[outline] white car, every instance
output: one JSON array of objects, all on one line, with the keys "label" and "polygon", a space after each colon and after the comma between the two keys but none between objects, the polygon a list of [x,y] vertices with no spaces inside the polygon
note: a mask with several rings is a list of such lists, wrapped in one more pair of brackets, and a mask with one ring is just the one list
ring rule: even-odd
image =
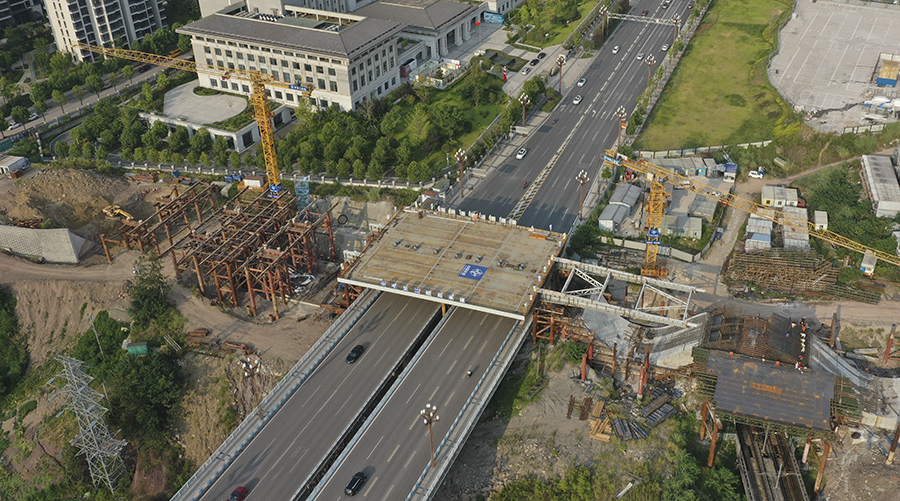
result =
[{"label": "white car", "polygon": [[9,125],[8,129],[11,130],[17,128],[21,126],[22,125],[17,122],[10,122]]},{"label": "white car", "polygon": [[525,148],[521,148],[517,151],[516,155],[516,159],[523,159],[526,155],[528,150]]},{"label": "white car", "polygon": [[525,67],[521,70],[521,74],[523,75],[527,75],[530,73],[531,69],[530,67]]},{"label": "white car", "polygon": [[669,50],[670,46],[669,44],[663,44],[661,48],[662,51],[665,52]]},{"label": "white car", "polygon": [[640,61],[643,60],[645,54],[642,52],[640,53],[638,53],[636,57],[636,60]]},{"label": "white car", "polygon": [[620,46],[614,46],[613,50],[612,48],[612,53],[615,54],[617,54],[620,50]]},{"label": "white car", "polygon": [[748,173],[750,178],[759,179],[761,179],[765,176],[760,171],[756,170],[752,170]]},{"label": "white car", "polygon": [[580,104],[583,98],[582,95],[576,95],[574,99],[573,100],[573,104],[576,105]]},{"label": "white car", "polygon": [[578,80],[576,85],[579,87],[583,87],[585,85],[586,81],[586,79],[584,78],[582,78]]},{"label": "white car", "polygon": [[39,114],[35,113],[32,113],[29,118],[28,120],[31,121],[36,120],[39,118]]}]

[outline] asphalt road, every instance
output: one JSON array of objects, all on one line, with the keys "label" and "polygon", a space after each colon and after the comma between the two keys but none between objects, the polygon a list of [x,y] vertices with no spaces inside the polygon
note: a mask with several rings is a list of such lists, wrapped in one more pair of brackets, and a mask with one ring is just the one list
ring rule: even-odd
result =
[{"label": "asphalt road", "polygon": [[[413,339],[439,310],[439,305],[423,300],[384,293],[368,310],[331,354],[285,404],[282,408],[204,495],[203,500],[220,501],[226,498],[236,486],[246,486],[250,492],[247,500],[288,500],[314,470],[343,430],[356,416],[383,379],[402,356]],[[345,363],[346,354],[357,344],[365,345],[366,351],[354,365]]]},{"label": "asphalt road", "polygon": [[[447,432],[515,322],[511,319],[467,309],[458,308],[452,314],[388,401],[317,496],[317,500],[345,499],[343,490],[352,476],[359,471],[364,471],[369,478],[358,495],[362,499],[392,500],[405,499],[430,459],[430,448],[428,430],[418,412],[428,403],[437,406],[440,419],[433,427],[435,448]],[[471,369],[474,375],[466,379],[465,372]]]},{"label": "asphalt road", "polygon": [[[460,209],[506,217],[525,193],[524,182],[532,184],[569,137],[569,142],[528,208],[518,220],[518,225],[567,231],[577,218],[580,202],[579,185],[574,179],[581,170],[585,170],[592,180],[599,176],[604,148],[614,147],[618,133],[618,120],[612,116],[620,105],[630,114],[634,110],[637,98],[647,85],[648,67],[644,62],[636,59],[637,54],[653,55],[657,62],[654,72],[666,54],[661,49],[663,44],[672,44],[673,26],[623,21],[599,51],[583,75],[586,80],[584,87],[573,86],[545,122],[533,132],[525,146],[529,151],[523,160],[516,160],[514,155],[484,183],[460,204]],[[670,19],[676,12],[683,19],[687,18],[689,0],[673,0],[669,8],[663,9],[659,0],[639,0],[629,14],[638,15],[647,8],[650,17]],[[584,98],[579,105],[572,104],[576,94]],[[621,47],[617,55],[611,52],[616,45]]]}]

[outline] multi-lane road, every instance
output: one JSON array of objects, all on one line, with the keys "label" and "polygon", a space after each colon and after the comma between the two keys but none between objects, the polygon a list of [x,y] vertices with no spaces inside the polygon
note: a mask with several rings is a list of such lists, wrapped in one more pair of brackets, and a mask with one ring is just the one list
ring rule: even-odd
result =
[{"label": "multi-lane road", "polygon": [[[421,331],[431,324],[440,311],[439,304],[392,294],[383,294],[360,319],[329,356],[271,419],[244,451],[235,459],[203,496],[203,500],[216,501],[225,500],[237,485],[249,488],[253,499],[268,500],[289,500],[315,470],[341,433],[357,416],[380,384],[395,366]],[[351,348],[360,343],[367,349],[355,364],[347,364],[344,359]]]},{"label": "multi-lane road", "polygon": [[[653,55],[659,66],[666,54],[662,49],[663,44],[672,44],[674,26],[661,24],[623,21],[604,44],[583,75],[565,74],[564,86],[569,85],[561,102],[543,124],[536,128],[525,145],[529,152],[521,161],[510,155],[504,165],[459,204],[460,209],[503,217],[507,217],[526,192],[525,181],[531,186],[565,144],[550,173],[518,221],[519,225],[566,231],[574,223],[579,211],[579,186],[574,178],[584,169],[593,180],[599,175],[603,150],[614,146],[618,135],[618,120],[613,116],[620,105],[630,114],[636,106],[636,99],[647,86],[648,68],[643,60],[637,60],[637,54]],[[682,19],[687,19],[689,0],[674,0],[668,8],[662,8],[662,0],[639,0],[629,13],[638,16],[644,10],[648,10],[648,18],[671,19],[676,12]],[[572,85],[582,76],[586,81],[583,87]],[[577,94],[583,97],[579,104],[573,104]],[[621,47],[617,53],[612,53],[615,46]]]},{"label": "multi-lane road", "polygon": [[[386,501],[405,499],[430,460],[430,447],[428,430],[419,414],[426,404],[437,405],[440,420],[433,425],[435,447],[442,440],[516,321],[511,319],[467,309],[458,308],[454,311],[388,400],[383,409],[360,436],[358,441],[317,495],[316,500],[335,500],[344,498],[343,490],[352,476],[359,471],[366,472],[368,480],[359,493],[361,498]],[[470,378],[465,377],[469,369],[474,373]]]}]

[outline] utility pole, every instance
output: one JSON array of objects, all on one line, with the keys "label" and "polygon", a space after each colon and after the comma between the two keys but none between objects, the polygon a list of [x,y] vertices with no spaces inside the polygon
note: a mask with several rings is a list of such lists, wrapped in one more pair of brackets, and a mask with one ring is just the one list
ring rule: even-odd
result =
[{"label": "utility pole", "polygon": [[518,100],[522,106],[522,122],[524,128],[526,119],[525,111],[526,113],[526,106],[531,103],[530,98],[526,92],[522,92]]},{"label": "utility pole", "polygon": [[677,37],[679,31],[679,27],[681,20],[679,15],[675,14],[672,19],[672,22],[674,26],[673,39],[672,46],[674,47]]},{"label": "utility pole", "polygon": [[622,133],[625,129],[627,125],[626,120],[628,116],[623,106],[620,106],[615,113],[614,116],[619,120],[620,124],[617,142],[617,150],[621,148]]},{"label": "utility pole", "polygon": [[437,414],[437,407],[428,403],[425,408],[420,411],[420,414],[423,419],[423,423],[428,427],[429,432],[431,456],[431,466],[433,469],[436,465],[435,460],[435,453],[433,431],[433,427],[434,423],[439,422],[440,418]]},{"label": "utility pole", "polygon": [[455,157],[459,165],[459,177],[461,198],[464,198],[464,164],[467,160],[467,155],[465,151],[461,148],[459,148],[455,155]]},{"label": "utility pole", "polygon": [[583,214],[584,192],[584,185],[590,181],[590,179],[585,171],[581,170],[579,174],[576,176],[575,180],[579,183],[580,187],[580,195],[579,216],[579,220],[583,220]]},{"label": "utility pole", "polygon": [[261,395],[258,389],[257,382],[257,377],[260,373],[260,362],[258,358],[254,363],[248,359],[246,360],[240,360],[244,370],[244,377],[251,379],[251,385],[252,393],[257,404],[258,415],[261,421],[265,418],[261,406]]},{"label": "utility pole", "polygon": [[650,87],[652,80],[652,67],[656,62],[654,56],[651,54],[646,57],[644,61],[648,68],[648,88]]}]

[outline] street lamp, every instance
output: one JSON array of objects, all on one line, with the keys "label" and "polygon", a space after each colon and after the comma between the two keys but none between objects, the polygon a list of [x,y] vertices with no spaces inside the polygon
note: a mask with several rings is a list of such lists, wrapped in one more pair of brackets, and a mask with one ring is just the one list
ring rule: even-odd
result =
[{"label": "street lamp", "polygon": [[605,40],[606,34],[606,25],[607,21],[608,9],[607,7],[603,7],[600,9],[601,23],[601,32]]},{"label": "street lamp", "polygon": [[459,174],[460,182],[461,198],[464,198],[464,164],[467,159],[467,155],[465,151],[461,148],[459,148],[455,155],[455,157],[459,165]]},{"label": "street lamp", "polygon": [[525,124],[526,118],[525,116],[526,106],[531,103],[530,98],[526,92],[522,92],[518,100],[522,106],[522,115],[523,127]]},{"label": "street lamp", "polygon": [[615,113],[614,116],[619,120],[620,124],[617,142],[617,151],[621,146],[622,132],[627,126],[626,120],[628,116],[623,106],[620,106]]},{"label": "street lamp", "polygon": [[578,182],[580,186],[580,195],[579,216],[579,220],[583,219],[584,188],[584,185],[590,181],[590,179],[585,171],[582,169],[575,179],[577,183]]},{"label": "street lamp", "polygon": [[263,421],[263,411],[261,407],[261,396],[257,386],[257,377],[260,373],[260,363],[259,358],[252,363],[249,359],[245,360],[240,360],[244,370],[244,376],[250,379],[252,392],[257,401],[257,408],[260,420]]},{"label": "street lamp", "polygon": [[648,68],[648,88],[651,82],[652,72],[652,67],[656,62],[654,56],[651,54],[644,59],[645,64],[647,64]]},{"label": "street lamp", "polygon": [[673,41],[672,46],[674,47],[678,33],[679,29],[679,25],[681,20],[679,15],[675,14],[671,20],[674,26]]},{"label": "street lamp", "polygon": [[433,424],[441,420],[437,414],[437,407],[432,405],[429,403],[420,411],[420,415],[423,419],[423,423],[428,427],[429,432],[431,456],[431,467],[435,468],[435,453],[433,431]]},{"label": "street lamp", "polygon": [[559,68],[559,92],[562,97],[562,68],[566,61],[566,57],[564,54],[560,54],[558,57],[556,62]]}]

